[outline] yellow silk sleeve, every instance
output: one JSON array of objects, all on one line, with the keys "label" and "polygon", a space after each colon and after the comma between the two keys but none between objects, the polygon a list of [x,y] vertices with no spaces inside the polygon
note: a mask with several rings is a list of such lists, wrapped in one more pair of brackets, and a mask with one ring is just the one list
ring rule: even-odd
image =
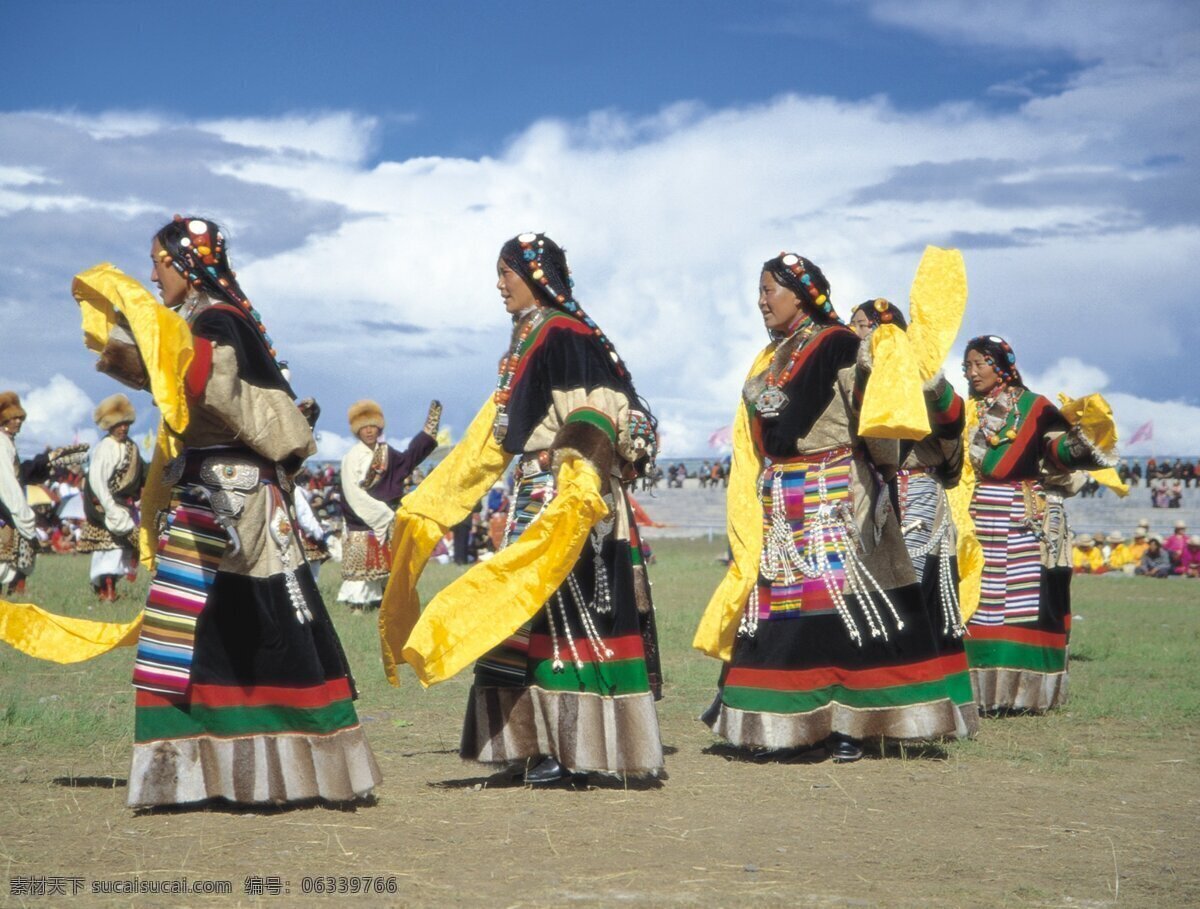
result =
[{"label": "yellow silk sleeve", "polygon": [[[693,648],[724,662],[730,660],[740,614],[756,581],[762,545],[762,508],[757,489],[762,461],[753,443],[749,410],[744,399],[740,399],[733,427],[731,466],[726,498],[727,532],[732,559],[725,575],[710,599],[693,639]],[[769,345],[758,354],[747,376],[757,375],[768,366],[775,347]]]},{"label": "yellow silk sleeve", "polygon": [[32,604],[14,603],[0,600],[0,640],[34,658],[65,664],[88,660],[120,647],[136,645],[142,624],[142,613],[128,623],[108,623],[55,615]]},{"label": "yellow silk sleeve", "polygon": [[158,544],[158,515],[168,507],[172,487],[163,483],[163,475],[167,463],[179,455],[183,449],[182,439],[169,431],[165,419],[161,418],[154,450],[140,497],[141,519],[138,530],[139,561],[147,570],[154,571]]},{"label": "yellow silk sleeve", "polygon": [[379,631],[385,674],[392,685],[400,684],[397,669],[402,649],[418,620],[420,605],[417,585],[426,564],[438,542],[449,528],[463,519],[503,473],[512,457],[494,440],[492,428],[497,410],[490,396],[470,424],[457,446],[403,501],[397,511],[390,542],[392,553],[391,571],[379,614]]},{"label": "yellow silk sleeve", "polygon": [[103,263],[76,275],[71,289],[80,306],[85,345],[94,352],[102,351],[112,329],[118,322],[117,314],[124,316],[144,362],[155,402],[168,426],[177,433],[182,433],[188,425],[188,409],[185,388],[186,376],[194,355],[191,329],[180,315],[164,306],[138,282],[109,263]]},{"label": "yellow silk sleeve", "polygon": [[924,252],[910,290],[910,305],[908,334],[922,382],[928,381],[939,372],[952,349],[961,325],[967,301],[967,282],[962,254],[957,250],[927,246]]},{"label": "yellow silk sleeve", "polygon": [[[1118,436],[1115,420],[1111,407],[1102,395],[1093,393],[1077,399],[1072,399],[1063,394],[1059,394],[1060,410],[1068,423],[1077,427],[1086,439],[1106,456],[1111,457],[1115,454]],[[1111,489],[1120,497],[1128,496],[1130,487],[1122,482],[1113,467],[1087,471],[1100,484]]]},{"label": "yellow silk sleeve", "polygon": [[607,515],[608,509],[603,500],[601,478],[590,461],[569,456],[559,469],[555,498],[524,531],[519,538],[489,560],[477,564],[443,590],[426,607],[402,651],[424,686],[445,681],[493,648],[536,614],[564,582],[578,559],[593,525]]},{"label": "yellow silk sleeve", "polygon": [[727,532],[732,558],[726,573],[706,607],[694,637],[693,648],[722,661],[730,661],[740,616],[757,578],[762,546],[762,508],[758,492],[758,480],[762,464],[752,440],[747,405],[741,400],[734,425],[733,449],[727,494]]},{"label": "yellow silk sleeve", "polygon": [[1099,470],[1089,471],[1090,476],[1103,486],[1112,490],[1120,497],[1124,497],[1128,495],[1130,491],[1130,487],[1121,480],[1115,469],[1111,468],[1104,468]]},{"label": "yellow silk sleeve", "polygon": [[[960,479],[957,486],[947,490],[950,512],[958,534],[957,552],[959,575],[959,596],[960,614],[965,624],[979,607],[982,573],[984,561],[982,549],[977,536],[970,508],[977,480],[970,458],[964,457]],[[969,406],[964,427],[963,445],[965,450],[977,424],[975,408]]]},{"label": "yellow silk sleeve", "polygon": [[883,324],[873,331],[870,340],[872,360],[872,369],[865,388],[859,418],[858,435],[871,438],[922,440],[932,432],[916,355],[905,332],[894,324]]}]

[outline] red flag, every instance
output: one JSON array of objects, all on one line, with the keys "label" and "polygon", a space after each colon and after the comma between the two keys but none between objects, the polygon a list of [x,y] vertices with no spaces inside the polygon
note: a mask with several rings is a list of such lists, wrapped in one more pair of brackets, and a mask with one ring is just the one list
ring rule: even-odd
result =
[{"label": "red flag", "polygon": [[1153,426],[1152,420],[1146,422],[1136,430],[1127,444],[1130,445],[1144,441],[1148,442],[1153,440]]}]

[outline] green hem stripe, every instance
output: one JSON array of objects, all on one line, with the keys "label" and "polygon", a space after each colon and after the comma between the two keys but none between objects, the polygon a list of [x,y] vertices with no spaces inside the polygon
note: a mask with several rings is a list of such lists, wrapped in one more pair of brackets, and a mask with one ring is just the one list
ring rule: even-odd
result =
[{"label": "green hem stripe", "polygon": [[968,663],[971,668],[1009,668],[1051,673],[1063,672],[1067,664],[1066,650],[1062,648],[1046,647],[999,640],[983,640],[975,641],[967,639],[966,644]]},{"label": "green hem stripe", "polygon": [[787,714],[810,712],[834,702],[853,708],[889,708],[904,707],[939,700],[949,700],[956,704],[963,703],[961,683],[948,686],[945,679],[928,682],[869,690],[851,689],[839,684],[806,691],[780,691],[726,685],[722,693],[722,700],[726,706],[746,711]]},{"label": "green hem stripe", "polygon": [[649,691],[649,681],[645,661],[639,658],[604,662],[585,662],[582,671],[577,670],[571,659],[569,648],[564,647],[562,655],[563,671],[558,673],[553,672],[551,660],[538,661],[532,665],[532,684],[550,691],[581,692],[610,696],[644,693]]},{"label": "green hem stripe", "polygon": [[357,724],[358,720],[352,701],[347,699],[335,702],[321,708],[299,708],[276,706],[248,707],[209,707],[201,705],[156,707],[138,707],[135,713],[135,742],[191,737],[205,734],[223,737],[237,737],[259,734],[292,733],[327,734]]}]

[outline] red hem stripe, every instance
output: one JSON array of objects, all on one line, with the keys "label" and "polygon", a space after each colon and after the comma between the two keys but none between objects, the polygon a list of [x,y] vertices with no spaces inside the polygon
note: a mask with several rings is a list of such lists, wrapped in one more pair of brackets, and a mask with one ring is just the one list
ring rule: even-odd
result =
[{"label": "red hem stripe", "polygon": [[1064,648],[1066,644],[1067,633],[1045,631],[1009,624],[1001,625],[968,624],[968,638],[978,640],[998,640],[1044,647]]},{"label": "red hem stripe", "polygon": [[[605,660],[639,659],[644,658],[643,642],[640,635],[628,635],[617,638],[605,639],[604,643],[615,653],[612,657],[605,656]],[[529,657],[540,660],[551,659],[553,655],[551,640],[548,635],[534,634],[529,638],[528,653]],[[576,638],[575,645],[581,659],[587,662],[597,662],[592,645],[584,638]],[[565,640],[560,638],[560,657],[565,661],[572,659],[572,653]]]},{"label": "red hem stripe", "polygon": [[724,682],[728,686],[788,691],[813,690],[835,685],[858,689],[876,689],[938,680],[962,671],[962,661],[958,655],[939,657],[913,664],[857,670],[828,667],[800,670],[772,670],[731,667]]},{"label": "red hem stripe", "polygon": [[[254,707],[271,706],[301,708],[321,708],[338,701],[351,699],[350,685],[346,678],[331,680],[322,685],[299,688],[276,686],[256,686],[245,688],[234,686],[199,684],[190,685],[185,703],[210,707]],[[169,697],[139,689],[136,695],[136,707],[168,707],[179,706],[180,698]]]}]

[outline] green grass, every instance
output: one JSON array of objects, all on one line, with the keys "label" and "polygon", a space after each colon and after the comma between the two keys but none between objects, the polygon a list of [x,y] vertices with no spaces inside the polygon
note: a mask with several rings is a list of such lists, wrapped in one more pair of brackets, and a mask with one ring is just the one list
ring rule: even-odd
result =
[{"label": "green grass", "polygon": [[[1070,704],[1053,717],[1025,719],[1020,725],[991,724],[986,739],[952,745],[950,757],[965,759],[982,752],[1019,763],[1036,760],[1053,764],[1132,754],[1141,745],[1181,733],[1194,735],[1200,721],[1200,582],[1084,577],[1075,581]],[[124,649],[87,663],[63,666],[35,661],[7,647],[0,647],[0,735],[1,763],[83,756],[96,750],[127,755],[132,732],[132,649]],[[666,728],[695,717],[711,700],[719,666],[691,649],[690,642],[700,614],[724,569],[716,560],[724,546],[714,542],[666,540],[656,543],[657,563],[650,567],[667,685],[660,711]],[[337,627],[360,688],[359,710],[365,721],[400,728],[415,724],[445,730],[446,747],[454,748],[470,673],[425,692],[407,671],[400,689],[391,688],[382,676],[374,618],[351,615],[334,602],[340,575],[335,564],[327,563],[319,584]],[[140,609],[147,583],[145,572],[118,605],[97,606],[87,585],[87,556],[49,556],[40,560],[26,599],[60,614],[126,621]],[[421,586],[426,598],[461,572],[457,567],[431,564]]]}]

